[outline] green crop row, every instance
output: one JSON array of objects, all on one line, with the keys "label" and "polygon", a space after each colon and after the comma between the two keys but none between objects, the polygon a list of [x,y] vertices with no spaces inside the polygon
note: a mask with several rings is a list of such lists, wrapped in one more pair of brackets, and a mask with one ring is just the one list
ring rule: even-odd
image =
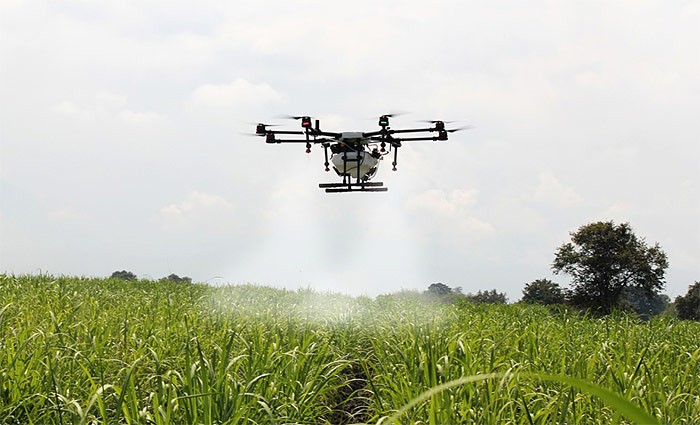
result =
[{"label": "green crop row", "polygon": [[643,323],[630,316],[616,315],[600,320],[565,311],[553,313],[544,308],[516,305],[439,304],[408,293],[369,298],[245,285],[218,287],[187,283],[65,277],[0,275],[0,424],[90,424],[97,423],[168,424],[404,423],[417,424],[476,423],[700,423],[700,324],[660,317]]}]

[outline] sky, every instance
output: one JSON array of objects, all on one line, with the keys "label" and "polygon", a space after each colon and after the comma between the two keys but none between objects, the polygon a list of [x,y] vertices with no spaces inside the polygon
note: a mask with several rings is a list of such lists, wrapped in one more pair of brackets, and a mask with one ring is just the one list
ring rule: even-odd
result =
[{"label": "sky", "polygon": [[[245,283],[373,296],[403,290],[423,290],[436,281],[470,292],[495,289],[518,301],[525,283],[544,277],[566,286],[569,278],[551,273],[554,253],[579,227],[598,221],[626,222],[650,245],[657,242],[669,257],[665,293],[674,298],[700,278],[700,1],[380,1],[139,1],[95,0],[41,1],[3,0],[0,4],[0,272],[107,277],[118,269],[156,280],[172,273],[215,285]],[[317,183],[337,181],[337,175],[324,172],[322,149],[305,154],[303,145],[266,145],[262,138],[250,137],[257,122],[282,124],[295,131],[300,123],[279,118],[281,114],[313,115],[327,131],[373,131],[379,114],[407,112],[391,120],[393,128],[414,127],[421,120],[452,120],[475,128],[451,134],[448,142],[407,144],[400,150],[397,173],[385,160],[375,178],[390,188],[386,193],[325,194]]]}]

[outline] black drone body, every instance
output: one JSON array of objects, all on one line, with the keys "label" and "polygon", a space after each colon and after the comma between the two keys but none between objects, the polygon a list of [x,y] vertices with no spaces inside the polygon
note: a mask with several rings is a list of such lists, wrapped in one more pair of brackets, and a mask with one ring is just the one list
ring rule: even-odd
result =
[{"label": "black drone body", "polygon": [[392,169],[396,171],[398,149],[402,146],[402,142],[421,141],[448,141],[448,134],[464,128],[446,129],[444,121],[428,121],[432,126],[423,128],[393,129],[389,127],[389,118],[393,115],[382,115],[378,120],[379,130],[367,132],[333,132],[321,131],[319,119],[313,124],[310,116],[297,116],[289,117],[301,121],[302,130],[294,131],[269,129],[270,125],[259,123],[256,128],[256,135],[266,138],[266,143],[305,143],[307,153],[311,152],[312,145],[320,144],[324,148],[325,160],[325,171],[330,171],[330,165],[343,181],[335,183],[320,183],[319,187],[329,193],[346,192],[383,192],[388,190],[382,183],[369,181],[376,175],[380,161],[393,152]]}]

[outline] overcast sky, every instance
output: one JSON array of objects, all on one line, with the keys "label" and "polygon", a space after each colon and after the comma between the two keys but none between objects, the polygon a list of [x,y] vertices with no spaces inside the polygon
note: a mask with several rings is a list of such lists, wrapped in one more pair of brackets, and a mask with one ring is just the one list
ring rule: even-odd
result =
[{"label": "overcast sky", "polygon": [[[700,276],[700,1],[347,1],[45,1],[2,0],[0,8],[0,272],[100,276],[124,269],[155,279],[172,273],[218,284],[251,282],[264,285],[374,295],[405,289],[423,290],[437,281],[469,292],[497,288],[515,302],[525,283],[544,277],[565,285],[567,279],[550,272],[555,251],[582,225],[601,220],[630,223],[637,235],[661,246],[669,256],[666,291],[672,297],[683,294]],[[320,119],[322,128],[331,131],[375,131],[377,116],[394,111],[411,112],[392,120],[393,128],[414,126],[424,119],[456,120],[475,129],[451,134],[449,142],[412,144],[400,149],[397,173],[385,160],[375,179],[390,187],[387,193],[326,194],[316,185],[338,179],[324,170],[322,149],[306,156],[303,145],[266,145],[262,139],[246,136],[258,121],[286,124],[297,130],[298,123],[274,119],[281,114],[308,114]]]}]

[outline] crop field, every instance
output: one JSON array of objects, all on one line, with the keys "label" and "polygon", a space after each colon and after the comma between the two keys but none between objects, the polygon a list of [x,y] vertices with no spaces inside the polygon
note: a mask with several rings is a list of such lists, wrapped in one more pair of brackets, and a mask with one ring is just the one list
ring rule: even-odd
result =
[{"label": "crop field", "polygon": [[579,424],[602,423],[700,423],[700,324],[659,317],[645,323],[624,314],[596,319],[565,311],[519,305],[440,304],[409,292],[371,298],[243,285],[220,287],[185,283],[66,277],[0,275],[0,424],[87,424],[106,423],[151,424],[329,424],[354,423],[449,424],[454,423]]}]

